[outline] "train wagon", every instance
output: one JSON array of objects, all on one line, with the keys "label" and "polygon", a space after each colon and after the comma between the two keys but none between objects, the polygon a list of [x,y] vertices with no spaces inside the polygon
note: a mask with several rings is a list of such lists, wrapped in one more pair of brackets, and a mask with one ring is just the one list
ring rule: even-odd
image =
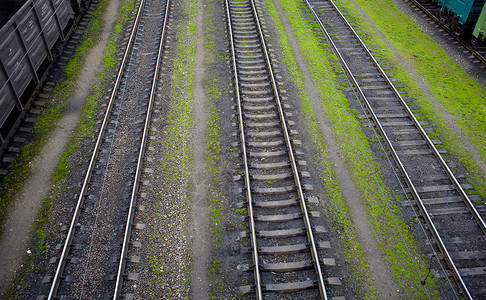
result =
[{"label": "train wagon", "polygon": [[479,40],[484,41],[486,38],[486,3],[485,3],[482,10],[474,29],[473,34],[472,32],[474,42]]},{"label": "train wagon", "polygon": [[441,21],[457,33],[466,36],[470,36],[477,22],[486,0],[433,0],[437,2],[439,7],[440,7],[439,14]]},{"label": "train wagon", "polygon": [[0,140],[1,144],[9,134],[12,127],[28,103],[33,90],[41,78],[52,58],[52,50],[58,42],[63,40],[68,29],[74,17],[74,13],[70,0],[28,0],[21,7],[5,24],[0,30]]}]

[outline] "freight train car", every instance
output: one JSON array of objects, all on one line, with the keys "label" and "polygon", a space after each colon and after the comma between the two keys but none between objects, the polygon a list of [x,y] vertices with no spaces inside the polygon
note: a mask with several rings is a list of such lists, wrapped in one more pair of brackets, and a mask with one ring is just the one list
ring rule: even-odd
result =
[{"label": "freight train car", "polygon": [[0,143],[3,145],[5,139],[9,134],[16,121],[27,105],[33,91],[52,59],[53,50],[59,42],[63,40],[73,23],[74,13],[70,0],[28,0],[21,7],[5,24],[0,30]]},{"label": "freight train car", "polygon": [[473,41],[474,43],[478,41],[485,41],[486,39],[486,2],[483,6],[483,7],[482,11],[475,26],[472,34],[473,36]]},{"label": "freight train car", "polygon": [[441,21],[443,23],[459,35],[470,37],[477,22],[486,0],[435,0],[440,8],[438,11],[438,17]]}]

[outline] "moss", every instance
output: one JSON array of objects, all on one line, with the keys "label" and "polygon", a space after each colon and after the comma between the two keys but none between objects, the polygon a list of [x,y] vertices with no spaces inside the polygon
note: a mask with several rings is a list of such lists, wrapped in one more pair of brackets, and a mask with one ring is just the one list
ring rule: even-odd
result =
[{"label": "moss", "polygon": [[[216,293],[219,292],[223,291],[224,287],[223,281],[220,279],[223,275],[224,273],[222,269],[221,268],[221,264],[219,260],[215,259],[210,267],[210,278],[214,279],[214,284],[213,289]],[[218,299],[216,296],[212,295],[210,299]]]}]

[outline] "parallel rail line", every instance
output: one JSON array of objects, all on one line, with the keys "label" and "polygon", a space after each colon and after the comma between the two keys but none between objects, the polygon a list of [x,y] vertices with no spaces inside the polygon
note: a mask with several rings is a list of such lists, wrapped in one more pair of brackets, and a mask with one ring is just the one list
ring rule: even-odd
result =
[{"label": "parallel rail line", "polygon": [[[327,293],[318,251],[325,243],[317,243],[314,236],[325,230],[311,226],[311,215],[307,210],[307,201],[297,164],[278,86],[254,1],[234,1],[226,0],[226,4],[231,52],[235,83],[238,121],[243,165],[250,240],[252,251],[255,295],[257,299],[263,299],[264,294],[277,292],[298,293],[315,298],[327,299]],[[304,294],[310,290],[318,290],[318,294]]]},{"label": "parallel rail line", "polygon": [[146,118],[145,119],[143,133],[137,161],[137,167],[135,173],[135,177],[130,200],[129,211],[125,228],[125,232],[120,257],[114,294],[113,299],[118,299],[121,293],[129,242],[130,242],[130,235],[135,212],[135,208],[139,187],[139,183],[141,176],[144,156],[146,148],[146,144],[149,132],[150,121],[151,119],[152,109],[155,99],[160,66],[163,55],[164,45],[168,21],[170,4],[170,0],[167,0],[165,6],[164,17],[158,50],[154,73],[153,75]]},{"label": "parallel rail line", "polygon": [[[112,120],[114,106],[119,108],[123,106],[118,99],[123,97],[120,93],[120,88],[125,85],[129,77],[127,73],[130,65],[129,61],[133,59],[133,51],[136,40],[140,38],[138,30],[141,23],[146,5],[151,0],[141,0],[138,9],[119,69],[104,116],[83,183],[64,244],[49,292],[48,299],[55,299],[58,295],[58,291],[61,284],[61,279],[66,277],[63,273],[70,257],[71,246],[76,237],[76,230],[81,215],[86,211],[93,209],[84,207],[85,200],[92,189],[95,168],[104,164],[104,159],[100,160],[101,153],[110,152],[103,149],[103,145],[112,143],[114,136],[106,139],[105,134],[109,129],[110,123],[119,124],[116,120]],[[119,206],[128,206],[128,211],[125,223],[125,232],[123,236],[123,242],[120,241],[121,247],[114,287],[110,296],[107,291],[104,297],[112,296],[115,300],[119,298],[122,292],[125,264],[137,196],[150,122],[151,115],[159,71],[166,32],[167,19],[170,0],[165,2],[165,10],[162,6],[163,18],[162,31],[159,38],[158,51],[152,55],[157,55],[153,73],[148,103],[139,104],[141,115],[145,114],[138,152],[136,159],[136,168],[131,183],[126,184],[132,186],[130,202],[117,204]],[[115,226],[120,221],[111,220],[107,222],[114,222]],[[107,167],[103,172],[110,174]],[[118,174],[111,174],[110,176],[118,177]],[[147,106],[144,114],[142,110]],[[137,116],[130,116],[130,118],[137,118]],[[87,277],[81,273],[80,277]],[[95,224],[93,230],[97,230]],[[74,262],[72,256],[70,262]],[[133,123],[143,123],[137,121]],[[75,261],[80,259],[75,257]],[[134,140],[138,140],[137,136]]]},{"label": "parallel rail line", "polygon": [[[384,71],[343,15],[332,1],[320,1],[304,0],[310,10],[326,39],[336,55],[359,97],[366,108],[402,174],[407,185],[422,214],[437,245],[464,296],[468,299],[484,297],[483,289],[486,279],[486,244],[483,239],[486,232],[486,224],[462,186],[472,188],[468,185],[460,183],[447,164],[431,139],[427,135],[428,129],[423,127]],[[456,235],[455,230],[468,226],[469,235]]]}]

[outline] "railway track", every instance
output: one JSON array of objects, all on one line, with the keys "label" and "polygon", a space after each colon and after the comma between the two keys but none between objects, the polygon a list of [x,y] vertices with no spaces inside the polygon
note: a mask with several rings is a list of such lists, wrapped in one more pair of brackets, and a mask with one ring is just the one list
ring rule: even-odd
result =
[{"label": "railway track", "polygon": [[440,253],[463,296],[468,299],[483,299],[486,294],[486,246],[485,239],[486,227],[484,221],[471,200],[482,200],[478,195],[468,195],[464,190],[474,188],[465,182],[462,175],[453,173],[443,157],[447,151],[436,147],[441,141],[429,139],[428,134],[433,131],[426,121],[419,121],[410,107],[397,88],[342,14],[332,1],[306,0],[307,5],[319,26],[327,42],[331,47],[339,60],[361,103],[365,108],[366,115],[378,130],[403,177],[413,198],[412,203],[417,206]]},{"label": "railway track", "polygon": [[240,1],[226,0],[226,6],[236,93],[238,122],[244,173],[245,192],[249,226],[246,236],[250,242],[252,252],[252,265],[245,265],[241,268],[253,271],[255,281],[252,285],[240,287],[240,292],[247,293],[254,292],[257,299],[269,299],[278,298],[279,293],[289,293],[293,299],[327,299],[328,293],[325,286],[339,284],[339,278],[325,277],[323,269],[325,265],[334,265],[333,258],[320,258],[321,249],[330,248],[329,242],[324,241],[326,231],[323,226],[313,226],[312,217],[319,217],[318,213],[308,211],[307,204],[316,200],[306,194],[313,187],[302,183],[309,175],[299,170],[303,166],[296,160],[294,147],[298,142],[289,127],[294,123],[286,119],[292,115],[284,112],[284,106],[265,40],[255,2],[251,0]]},{"label": "railway track", "polygon": [[475,59],[475,63],[480,63],[482,68],[486,68],[486,44],[483,42],[479,42],[476,46],[467,41],[465,41],[449,27],[440,20],[437,16],[437,12],[441,10],[438,8],[437,3],[430,0],[405,0],[405,2],[409,2],[417,9],[421,11],[439,27],[446,32],[446,34],[453,38],[457,44],[462,46],[471,53],[471,56],[468,58]]},{"label": "railway track", "polygon": [[169,1],[141,0],[111,94],[79,196],[61,253],[50,259],[58,264],[53,275],[42,282],[50,284],[48,299],[63,298],[112,298],[117,299],[121,297],[130,298],[131,294],[125,293],[124,282],[127,278],[132,281],[132,274],[125,273],[126,261],[137,262],[136,255],[127,255],[132,248],[137,248],[138,244],[130,241],[132,228],[139,228],[133,222],[147,139],[149,131],[152,109],[159,79],[159,68],[163,54],[167,20],[170,5]]}]

